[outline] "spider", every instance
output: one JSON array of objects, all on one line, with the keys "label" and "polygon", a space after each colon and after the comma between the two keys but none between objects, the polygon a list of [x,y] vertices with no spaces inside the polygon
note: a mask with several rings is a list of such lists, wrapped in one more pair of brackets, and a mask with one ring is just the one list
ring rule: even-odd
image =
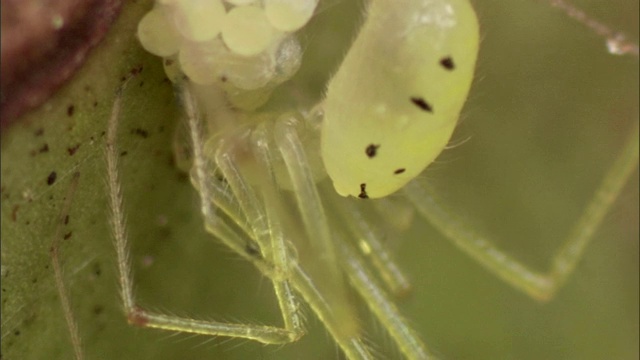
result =
[{"label": "spider", "polygon": [[[423,201],[427,199],[422,198],[422,201],[416,201],[417,205],[419,205],[421,206],[425,204],[427,202]],[[413,199],[416,199],[415,190],[416,192],[415,187],[413,190],[409,190],[409,191],[413,191],[414,194]],[[426,336],[425,335],[425,339],[426,339],[428,343],[430,343],[429,339],[431,338]],[[443,354],[446,358],[448,354],[445,352],[443,352]],[[436,167],[440,166],[441,167],[443,166],[441,165],[436,164]],[[456,227],[456,229],[459,229],[464,227]],[[154,304],[156,304],[157,303],[155,299],[153,303]],[[475,135],[476,138],[480,136],[481,135]],[[140,282],[144,283],[144,280],[140,280]],[[435,171],[439,171],[437,167]],[[472,97],[471,101],[475,100]],[[433,175],[427,175],[430,177]],[[384,328],[387,325],[383,325]],[[131,238],[137,238],[135,237],[131,236],[133,237]],[[246,245],[246,243],[242,243],[245,245]],[[125,105],[126,107],[126,103],[125,101]],[[471,115],[468,116],[471,117]],[[463,126],[465,126],[464,123]],[[357,205],[360,206],[360,205],[361,204]],[[432,210],[431,213],[433,212]]]}]

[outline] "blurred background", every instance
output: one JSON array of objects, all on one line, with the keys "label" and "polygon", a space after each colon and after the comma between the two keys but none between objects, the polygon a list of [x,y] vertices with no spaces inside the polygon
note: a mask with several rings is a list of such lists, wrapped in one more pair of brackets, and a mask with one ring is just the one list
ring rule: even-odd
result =
[{"label": "blurred background", "polygon": [[[169,82],[165,80],[160,60],[144,53],[133,36],[138,20],[152,6],[150,1],[128,2],[110,33],[79,73],[53,99],[2,133],[2,359],[71,359],[73,354],[54,282],[49,251],[59,213],[73,173],[81,173],[61,251],[64,274],[88,359],[342,359],[342,355],[313,314],[308,312],[308,334],[296,344],[268,347],[247,341],[185,335],[130,327],[122,314],[115,275],[115,257],[108,226],[109,213],[105,196],[104,132],[116,86],[123,75],[141,67],[143,71],[126,92],[119,139],[126,206],[138,294],[142,305],[180,315],[222,320],[277,324],[281,322],[271,286],[258,272],[204,233],[195,192],[188,178],[173,165],[172,139],[179,115]],[[452,143],[464,143],[445,152],[422,176],[437,187],[444,202],[468,223],[525,264],[543,272],[638,120],[638,59],[609,55],[604,40],[542,1],[525,0],[509,1],[474,1],[481,28],[482,40],[475,82]],[[566,286],[547,304],[541,304],[512,289],[455,248],[419,216],[411,229],[393,240],[399,261],[413,281],[414,292],[397,304],[433,352],[444,359],[639,359],[638,174],[636,170]],[[320,13],[300,35],[306,48],[301,71],[293,81],[302,93],[318,96],[346,50],[361,17],[363,2],[344,0],[322,4]],[[590,15],[637,40],[639,4],[634,0],[592,1],[575,2]],[[401,358],[379,325],[369,324],[371,340],[382,350],[381,358]],[[55,171],[57,179],[49,186],[47,178]]]}]

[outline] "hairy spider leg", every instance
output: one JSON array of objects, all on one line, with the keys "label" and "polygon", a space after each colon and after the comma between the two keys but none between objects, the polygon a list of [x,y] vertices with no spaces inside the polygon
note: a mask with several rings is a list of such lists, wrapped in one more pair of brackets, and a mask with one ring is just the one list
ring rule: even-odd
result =
[{"label": "hairy spider leg", "polygon": [[[302,333],[300,321],[295,308],[288,308],[282,311],[284,317],[291,317],[285,320],[285,328],[248,324],[216,322],[181,317],[148,311],[136,304],[133,289],[133,276],[129,256],[130,252],[126,232],[126,222],[123,212],[123,199],[119,180],[118,157],[116,138],[122,98],[122,88],[117,93],[108,127],[106,150],[109,201],[112,212],[111,218],[117,256],[120,289],[125,312],[130,323],[139,326],[215,336],[226,336],[250,339],[268,344],[278,344],[290,342],[298,338]],[[232,229],[221,221],[209,221],[207,229],[226,243],[236,245],[235,234]],[[294,304],[292,291],[286,280],[272,279],[281,306],[288,306]],[[214,210],[209,201],[209,195],[206,191],[206,187],[201,187],[200,194],[203,200],[201,210],[206,220],[215,217]],[[199,144],[194,144],[195,162],[201,161],[202,155],[198,154]],[[190,112],[194,115],[195,108],[191,102],[186,100],[185,105]],[[200,177],[201,185],[204,181],[204,172],[196,170]],[[246,253],[244,245],[240,254]],[[190,131],[198,131],[193,126]],[[231,247],[236,250],[238,246]]]},{"label": "hairy spider leg", "polygon": [[65,196],[62,208],[56,222],[57,223],[50,249],[50,254],[54,272],[54,277],[65,319],[69,332],[71,342],[74,352],[75,359],[80,360],[84,359],[84,352],[82,346],[82,342],[76,319],[72,310],[67,288],[64,282],[63,271],[60,259],[60,253],[62,234],[62,230],[67,221],[71,206],[78,186],[80,173],[76,171],[72,176],[71,183]]},{"label": "hairy spider leg", "polygon": [[[275,127],[274,141],[285,162],[294,187],[306,189],[296,191],[297,203],[301,213],[311,212],[309,217],[327,229],[321,231],[333,234],[331,240],[339,247],[338,260],[339,264],[347,274],[352,285],[369,306],[376,317],[387,328],[400,349],[411,359],[426,359],[430,357],[424,345],[377,282],[355,251],[347,249],[340,238],[329,229],[326,220],[321,222],[316,209],[322,209],[319,198],[314,195],[309,196],[299,194],[312,194],[316,191],[308,167],[305,151],[299,139],[296,129],[296,120],[284,118],[277,121]],[[349,318],[340,318],[335,315],[336,300],[327,298],[318,283],[318,279],[310,276],[296,261],[292,261],[291,283],[318,316],[349,359],[368,359],[372,357],[369,349],[363,345],[359,331],[355,324],[348,324]],[[246,206],[239,203],[245,195],[233,197],[224,195],[227,186],[245,189],[250,189],[235,162],[229,157],[234,151],[223,152],[218,149],[216,153],[216,162],[225,176],[225,182],[202,178],[197,188],[208,186],[219,196],[211,196],[217,207],[222,210],[242,228],[249,237],[252,233],[250,227],[245,221],[251,221],[246,214],[241,213]],[[271,142],[266,138],[269,132],[263,123],[252,134],[251,146],[257,159],[263,162],[262,167],[266,174],[265,179],[274,181],[272,160],[276,157],[275,150],[270,148]],[[268,211],[262,215],[269,217],[269,213],[279,212],[272,204],[279,204],[276,187],[261,185],[266,196],[264,201],[275,201],[264,206]],[[192,103],[184,107],[193,113],[195,103],[189,89],[184,87],[184,100]],[[346,313],[351,317],[354,311],[338,302],[337,306],[345,306]],[[191,126],[195,127],[197,116],[189,116]],[[242,248],[247,242],[237,241],[236,248]],[[219,221],[219,219],[211,218],[204,220],[208,223]],[[316,210],[304,208],[311,205]],[[260,210],[264,207],[254,203]],[[203,143],[194,139],[194,144]],[[311,237],[308,227],[307,235]],[[194,154],[198,153],[194,148]]]},{"label": "hairy spider leg", "polygon": [[485,237],[477,233],[439,202],[434,188],[422,182],[415,181],[407,185],[404,190],[405,195],[415,206],[419,213],[458,247],[480,263],[484,267],[515,288],[540,301],[547,301],[553,298],[575,269],[587,246],[609,210],[620,194],[624,186],[638,165],[639,148],[638,123],[636,122],[629,138],[584,211],[555,255],[550,268],[545,274],[534,271],[501,250]]}]

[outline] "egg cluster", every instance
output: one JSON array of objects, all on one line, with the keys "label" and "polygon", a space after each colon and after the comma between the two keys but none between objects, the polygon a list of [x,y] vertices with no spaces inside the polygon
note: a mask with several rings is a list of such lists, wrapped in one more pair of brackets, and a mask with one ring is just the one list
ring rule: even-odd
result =
[{"label": "egg cluster", "polygon": [[264,96],[252,96],[255,100],[240,106],[246,109],[262,105],[274,87],[292,77],[300,66],[302,49],[293,33],[305,25],[311,18],[319,0],[156,0],[155,7],[143,17],[138,26],[138,37],[143,47],[151,53],[164,58],[165,70],[169,79],[175,82],[183,73],[195,84],[219,86],[232,95],[244,92],[258,92]]}]

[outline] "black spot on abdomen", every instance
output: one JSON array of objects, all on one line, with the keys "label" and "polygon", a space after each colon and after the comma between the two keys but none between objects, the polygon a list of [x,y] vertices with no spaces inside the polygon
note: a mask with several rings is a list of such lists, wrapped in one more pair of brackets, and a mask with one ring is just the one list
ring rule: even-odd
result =
[{"label": "black spot on abdomen", "polygon": [[368,195],[366,191],[366,183],[362,183],[361,185],[360,183],[360,193],[358,196],[359,198],[364,199],[368,199]]},{"label": "black spot on abdomen", "polygon": [[367,146],[365,150],[365,155],[366,153],[367,157],[372,158],[376,156],[377,152],[377,149],[381,146],[379,145],[371,144]]},{"label": "black spot on abdomen", "polygon": [[447,70],[451,71],[455,69],[455,65],[453,60],[452,57],[448,56],[447,57],[443,57],[439,62],[441,66]]},{"label": "black spot on abdomen", "polygon": [[431,113],[433,113],[433,108],[426,100],[421,97],[411,97],[410,99],[412,103],[422,110]]}]

